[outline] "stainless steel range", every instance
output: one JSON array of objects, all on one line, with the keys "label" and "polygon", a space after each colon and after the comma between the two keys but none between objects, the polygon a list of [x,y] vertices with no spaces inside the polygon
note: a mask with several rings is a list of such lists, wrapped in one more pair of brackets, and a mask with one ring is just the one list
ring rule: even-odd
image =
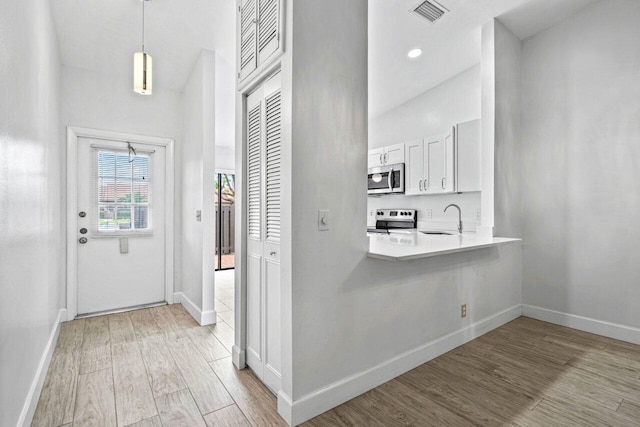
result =
[{"label": "stainless steel range", "polygon": [[397,233],[413,233],[417,228],[417,210],[409,209],[378,209],[376,212],[376,224],[375,228],[368,228],[366,232],[373,233],[382,233],[386,234]]}]

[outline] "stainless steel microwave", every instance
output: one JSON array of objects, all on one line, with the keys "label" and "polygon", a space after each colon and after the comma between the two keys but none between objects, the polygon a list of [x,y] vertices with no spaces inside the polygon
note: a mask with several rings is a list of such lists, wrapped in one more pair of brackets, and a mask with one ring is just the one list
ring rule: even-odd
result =
[{"label": "stainless steel microwave", "polygon": [[368,169],[368,194],[381,194],[404,193],[405,189],[405,175],[404,177],[405,166],[402,162],[398,164],[388,165]]}]

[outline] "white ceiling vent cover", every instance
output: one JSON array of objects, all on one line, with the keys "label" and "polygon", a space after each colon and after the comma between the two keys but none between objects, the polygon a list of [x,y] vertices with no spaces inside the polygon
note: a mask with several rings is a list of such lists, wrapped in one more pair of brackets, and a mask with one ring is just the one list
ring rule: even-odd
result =
[{"label": "white ceiling vent cover", "polygon": [[409,11],[431,22],[435,22],[445,14],[448,10],[443,6],[433,0],[426,0]]}]

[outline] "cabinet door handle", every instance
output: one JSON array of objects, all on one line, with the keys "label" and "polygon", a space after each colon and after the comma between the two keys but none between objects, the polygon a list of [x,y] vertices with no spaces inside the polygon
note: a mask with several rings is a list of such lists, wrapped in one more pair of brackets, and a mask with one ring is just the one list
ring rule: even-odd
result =
[{"label": "cabinet door handle", "polygon": [[445,182],[446,178],[442,178],[442,182],[441,183],[443,191],[445,188]]},{"label": "cabinet door handle", "polygon": [[424,181],[423,190],[426,191],[427,191],[428,187],[428,179],[425,179]]},{"label": "cabinet door handle", "polygon": [[423,180],[419,180],[419,191],[422,191],[422,186]]},{"label": "cabinet door handle", "polygon": [[379,159],[380,159],[380,163],[382,166],[383,162],[383,154],[381,152]]},{"label": "cabinet door handle", "polygon": [[271,251],[270,254],[271,256],[275,256],[276,255],[276,251]]},{"label": "cabinet door handle", "polygon": [[384,155],[384,159],[385,165],[388,161],[388,153],[385,153]]}]

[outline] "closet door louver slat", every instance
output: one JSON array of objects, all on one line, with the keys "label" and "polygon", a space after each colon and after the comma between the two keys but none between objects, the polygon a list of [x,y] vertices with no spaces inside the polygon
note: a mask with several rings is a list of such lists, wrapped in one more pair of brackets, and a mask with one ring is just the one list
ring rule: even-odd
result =
[{"label": "closet door louver slat", "polygon": [[256,11],[256,0],[248,0],[244,7],[241,10],[240,27],[241,25],[240,44],[240,70],[243,77],[253,71],[257,66],[257,62],[256,47],[257,43],[256,36],[256,24],[257,20]]},{"label": "closet door louver slat", "polygon": [[249,111],[248,120],[248,182],[247,186],[248,190],[248,234],[250,238],[261,239],[261,155],[261,104],[258,104]]},{"label": "closet door louver slat", "polygon": [[266,100],[266,161],[265,163],[266,169],[266,235],[267,241],[280,242],[281,202],[281,176],[280,172],[281,166],[281,95],[279,91],[269,96]]},{"label": "closet door louver slat", "polygon": [[259,20],[258,43],[258,49],[261,53],[269,44],[273,40],[277,37],[278,27],[278,0],[259,0]]}]

